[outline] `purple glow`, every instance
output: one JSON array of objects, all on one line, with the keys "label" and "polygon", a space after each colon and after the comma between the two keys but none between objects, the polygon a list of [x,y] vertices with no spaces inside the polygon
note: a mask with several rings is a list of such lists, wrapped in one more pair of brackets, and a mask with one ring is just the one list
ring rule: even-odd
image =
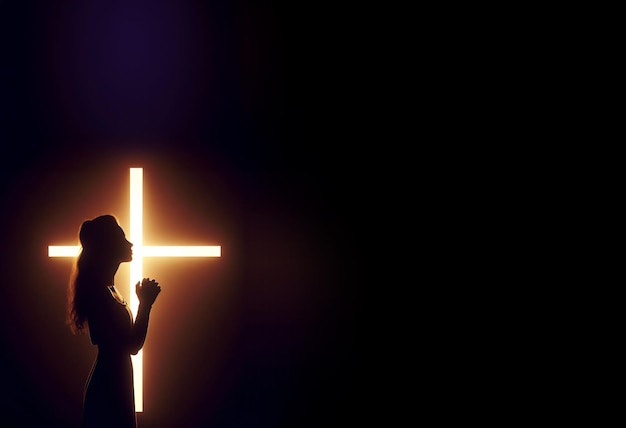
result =
[{"label": "purple glow", "polygon": [[211,37],[207,14],[189,2],[85,2],[80,4],[72,3],[57,7],[50,21],[49,56],[53,91],[63,122],[79,131],[85,129],[106,135],[110,132],[127,135],[166,134],[180,130],[194,115],[201,98],[211,97],[206,92],[211,84],[213,74],[209,63],[211,51],[208,41]]}]

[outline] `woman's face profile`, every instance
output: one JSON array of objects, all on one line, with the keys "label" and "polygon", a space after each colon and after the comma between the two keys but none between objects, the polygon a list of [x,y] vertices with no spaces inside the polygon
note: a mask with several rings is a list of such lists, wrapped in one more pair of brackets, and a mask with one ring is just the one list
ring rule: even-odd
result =
[{"label": "woman's face profile", "polygon": [[132,248],[133,244],[127,240],[124,231],[118,225],[118,229],[116,235],[119,243],[116,247],[116,254],[118,254],[120,262],[128,262],[132,261]]},{"label": "woman's face profile", "polygon": [[108,261],[120,263],[132,261],[132,248],[133,244],[127,240],[125,232],[117,222],[115,218],[109,215],[105,215],[84,222],[79,233],[82,246],[97,257],[100,257]]}]

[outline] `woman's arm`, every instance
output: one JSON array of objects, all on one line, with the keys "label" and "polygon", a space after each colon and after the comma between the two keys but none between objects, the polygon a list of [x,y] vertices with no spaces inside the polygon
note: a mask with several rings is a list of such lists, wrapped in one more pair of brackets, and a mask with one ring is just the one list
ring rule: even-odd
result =
[{"label": "woman's arm", "polygon": [[139,299],[139,306],[136,318],[131,330],[129,347],[131,355],[136,355],[143,346],[147,335],[150,312],[153,304],[161,290],[156,281],[148,278],[144,278],[141,283],[137,282],[136,287],[136,293]]},{"label": "woman's arm", "polygon": [[147,335],[150,311],[151,311],[151,305],[146,305],[140,303],[135,321],[131,330],[129,347],[131,355],[136,355],[143,346]]}]

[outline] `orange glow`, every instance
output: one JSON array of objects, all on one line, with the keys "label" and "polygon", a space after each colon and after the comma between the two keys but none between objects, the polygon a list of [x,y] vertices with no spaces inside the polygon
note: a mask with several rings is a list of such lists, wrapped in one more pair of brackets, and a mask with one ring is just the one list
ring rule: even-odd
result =
[{"label": "orange glow", "polygon": [[[133,244],[133,258],[130,264],[130,295],[129,300],[132,313],[136,318],[139,302],[135,292],[135,284],[143,278],[143,257],[221,257],[221,246],[143,246],[143,168],[130,168],[130,222],[129,239]],[[142,349],[137,354],[131,357],[133,362],[134,374],[135,402],[136,412],[143,412],[143,380],[142,375],[143,369]],[[48,257],[77,257],[80,251],[80,246],[48,246]]]}]

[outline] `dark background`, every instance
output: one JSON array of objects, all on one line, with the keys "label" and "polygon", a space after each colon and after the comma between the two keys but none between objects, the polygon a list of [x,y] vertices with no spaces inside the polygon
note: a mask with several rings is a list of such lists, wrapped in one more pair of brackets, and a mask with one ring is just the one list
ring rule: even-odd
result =
[{"label": "dark background", "polygon": [[147,263],[143,270],[162,280],[164,291],[152,319],[144,356],[145,412],[139,417],[140,427],[302,427],[354,423],[372,419],[373,370],[365,367],[361,342],[366,333],[362,301],[376,260],[361,257],[379,241],[368,215],[374,210],[370,172],[378,167],[365,161],[370,150],[362,138],[366,126],[357,112],[368,92],[352,60],[367,42],[357,32],[358,10],[343,4],[290,5],[276,2],[72,1],[0,1],[1,78],[0,114],[2,223],[0,345],[2,418],[27,426],[78,426],[82,388],[95,352],[86,339],[72,336],[62,323],[68,262],[46,258],[46,245],[64,245],[75,236],[80,221],[107,209],[124,217],[128,167],[144,166],[147,209],[161,240],[184,239],[183,245],[210,239],[223,248],[223,257],[204,264],[189,262],[183,269]]}]

